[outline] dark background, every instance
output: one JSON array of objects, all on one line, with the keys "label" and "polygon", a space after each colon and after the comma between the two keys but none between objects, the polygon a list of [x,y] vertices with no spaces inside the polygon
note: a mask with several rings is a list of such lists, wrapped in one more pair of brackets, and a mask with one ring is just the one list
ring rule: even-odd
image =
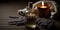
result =
[{"label": "dark background", "polygon": [[[0,10],[1,16],[0,14],[0,19],[9,19],[9,17],[10,15],[15,16],[17,15],[17,11],[20,9],[22,9],[26,7],[29,1],[30,2],[35,2],[40,0],[0,0]],[[60,8],[59,10],[60,6],[60,0],[52,0],[56,2],[58,9],[58,13],[57,11],[56,16],[55,14],[53,19],[58,20],[59,20],[60,14]]]}]

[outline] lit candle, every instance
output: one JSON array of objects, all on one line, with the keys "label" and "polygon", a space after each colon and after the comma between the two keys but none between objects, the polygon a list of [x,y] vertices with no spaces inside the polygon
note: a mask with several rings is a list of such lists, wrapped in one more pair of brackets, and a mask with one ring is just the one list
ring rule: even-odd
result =
[{"label": "lit candle", "polygon": [[42,0],[42,6],[39,7],[42,8],[47,8],[47,6],[44,6],[44,2]]}]

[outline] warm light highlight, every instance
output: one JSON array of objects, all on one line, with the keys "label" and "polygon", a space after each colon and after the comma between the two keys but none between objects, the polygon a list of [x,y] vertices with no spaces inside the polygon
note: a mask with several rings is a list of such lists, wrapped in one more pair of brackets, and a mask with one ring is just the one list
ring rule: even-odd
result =
[{"label": "warm light highlight", "polygon": [[44,2],[42,0],[42,4],[44,7]]}]

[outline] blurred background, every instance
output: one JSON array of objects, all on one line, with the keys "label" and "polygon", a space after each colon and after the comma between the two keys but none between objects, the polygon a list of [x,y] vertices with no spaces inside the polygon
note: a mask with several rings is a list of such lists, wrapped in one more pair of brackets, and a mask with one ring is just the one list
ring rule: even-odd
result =
[{"label": "blurred background", "polygon": [[[21,9],[25,8],[27,6],[28,2],[35,2],[40,0],[0,0],[0,30],[4,30],[5,29],[6,30],[24,30],[22,28],[24,27],[22,26],[23,27],[19,26],[18,27],[16,26],[12,26],[8,25],[8,22],[12,20],[8,17],[11,16],[18,16],[17,13],[18,10]],[[52,0],[55,1],[57,6],[57,11],[59,11],[55,14],[53,19],[58,22],[56,23],[58,24],[56,24],[59,29],[60,25],[59,27],[60,23],[59,25],[60,21],[60,8],[59,10],[60,6],[60,0]],[[11,28],[12,29],[10,29],[10,28]],[[3,29],[3,28],[4,28],[4,29]]]},{"label": "blurred background", "polygon": [[[24,8],[27,6],[28,2],[35,2],[40,0],[0,0],[0,19],[9,19],[9,16],[17,16],[17,12],[19,9],[23,9]],[[57,11],[56,15],[53,16],[55,16],[54,19],[58,19],[59,21],[60,13],[60,8],[59,10],[60,6],[60,0],[52,0],[55,1],[58,8],[58,13]]]}]

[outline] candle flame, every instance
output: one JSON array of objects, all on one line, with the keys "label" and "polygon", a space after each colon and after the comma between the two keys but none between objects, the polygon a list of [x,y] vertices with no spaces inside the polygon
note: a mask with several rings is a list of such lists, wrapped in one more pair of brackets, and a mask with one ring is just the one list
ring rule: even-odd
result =
[{"label": "candle flame", "polygon": [[44,2],[42,0],[42,5],[44,5]]},{"label": "candle flame", "polygon": [[42,6],[39,8],[46,8],[48,7],[44,5],[44,1],[42,1]]}]

